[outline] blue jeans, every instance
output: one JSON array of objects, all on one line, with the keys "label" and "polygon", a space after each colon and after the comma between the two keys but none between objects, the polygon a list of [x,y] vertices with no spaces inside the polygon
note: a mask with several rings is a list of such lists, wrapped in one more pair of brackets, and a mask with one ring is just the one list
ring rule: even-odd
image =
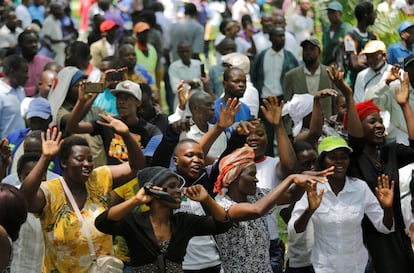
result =
[{"label": "blue jeans", "polygon": [[280,247],[280,243],[281,243],[279,239],[275,239],[277,240],[271,240],[270,243],[269,253],[270,255],[270,262],[273,272],[274,273],[283,273],[283,258],[284,253],[282,253],[282,249]]},{"label": "blue jeans", "polygon": [[129,265],[125,265],[123,269],[123,273],[131,273],[132,269],[133,268]]}]

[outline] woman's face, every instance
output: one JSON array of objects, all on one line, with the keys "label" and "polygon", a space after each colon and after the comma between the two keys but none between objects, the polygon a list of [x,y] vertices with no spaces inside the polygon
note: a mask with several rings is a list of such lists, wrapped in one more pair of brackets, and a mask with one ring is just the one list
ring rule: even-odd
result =
[{"label": "woman's face", "polygon": [[72,179],[72,180],[80,183],[84,183],[88,180],[91,173],[94,167],[93,159],[90,148],[87,146],[80,145],[76,145],[72,147],[70,155],[66,162],[62,162],[62,165],[65,175]]},{"label": "woman's face", "polygon": [[173,209],[175,209],[180,208],[181,202],[181,192],[180,183],[177,177],[170,177],[161,185],[162,187],[167,189],[167,191],[176,201],[176,203],[173,203],[165,201],[159,201],[162,202],[169,207]]},{"label": "woman's face", "polygon": [[254,195],[256,192],[257,184],[258,180],[256,177],[256,167],[254,163],[243,170],[240,175],[236,183],[238,183],[237,188],[242,194],[247,195]]},{"label": "woman's face", "polygon": [[385,140],[384,132],[385,134],[385,129],[382,118],[378,112],[374,112],[366,117],[362,122],[364,137],[367,141],[375,145],[379,145],[383,143]]},{"label": "woman's face", "polygon": [[263,157],[265,154],[267,146],[267,137],[265,129],[263,124],[259,123],[254,129],[251,129],[249,135],[247,136],[246,143],[254,150],[255,154],[255,158],[259,159]]},{"label": "woman's face", "polygon": [[313,171],[316,169],[317,155],[316,151],[313,149],[309,149],[311,150],[304,150],[296,154],[298,162],[299,172],[309,171]]},{"label": "woman's face", "polygon": [[341,179],[345,177],[348,168],[350,163],[350,158],[349,151],[345,148],[339,148],[332,151],[328,152],[327,152],[324,158],[324,167],[328,168],[332,166],[334,166],[335,167],[333,177],[337,179]]}]

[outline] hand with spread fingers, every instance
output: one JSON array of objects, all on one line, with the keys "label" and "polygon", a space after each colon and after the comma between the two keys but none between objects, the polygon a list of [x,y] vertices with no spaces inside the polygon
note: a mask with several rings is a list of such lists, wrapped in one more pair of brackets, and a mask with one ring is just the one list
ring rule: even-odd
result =
[{"label": "hand with spread fingers", "polygon": [[316,92],[314,96],[314,99],[319,99],[329,97],[336,97],[338,95],[338,91],[335,91],[337,90],[326,88],[328,89],[323,89]]},{"label": "hand with spread fingers", "polygon": [[229,98],[226,103],[225,109],[221,103],[220,106],[220,113],[219,117],[218,122],[217,122],[220,127],[225,129],[226,128],[230,127],[234,122],[236,113],[237,113],[240,108],[241,105],[237,98],[233,98],[233,99]]},{"label": "hand with spread fingers", "polygon": [[378,176],[377,180],[378,184],[376,188],[375,189],[376,195],[379,201],[382,208],[392,208],[393,205],[394,193],[395,182],[393,180],[390,184],[389,182],[389,178],[387,175],[383,174],[379,176]]},{"label": "hand with spread fingers", "polygon": [[276,96],[272,96],[265,99],[263,99],[264,106],[260,106],[261,110],[265,117],[268,122],[274,126],[278,126],[280,123],[282,116],[282,111],[284,103],[283,99],[279,105],[279,102]]},{"label": "hand with spread fingers", "polygon": [[62,144],[64,140],[60,139],[62,138],[62,132],[58,132],[57,128],[54,128],[51,134],[50,128],[49,130],[48,128],[45,134],[43,131],[41,135],[42,143],[42,155],[46,156],[47,157],[52,157],[56,156],[59,152]]},{"label": "hand with spread fingers", "polygon": [[400,75],[400,71],[401,67],[398,65],[393,65],[391,69],[388,72],[385,81],[387,85],[388,85],[392,82],[396,80],[401,80]]},{"label": "hand with spread fingers", "polygon": [[344,78],[344,71],[342,71],[339,67],[339,69],[334,65],[332,64],[326,71],[331,81],[343,92],[345,96],[349,95],[352,96],[353,91],[345,81]]},{"label": "hand with spread fingers", "polygon": [[317,187],[317,183],[313,183],[307,187],[307,196],[309,205],[309,209],[312,211],[316,210],[320,205],[323,197],[324,189],[321,189],[318,194]]},{"label": "hand with spread fingers", "polygon": [[99,117],[103,119],[103,121],[99,120],[97,120],[97,123],[103,126],[114,129],[118,134],[122,135],[129,134],[129,129],[127,125],[123,122],[121,120],[117,119],[110,115],[100,114],[99,113]]}]

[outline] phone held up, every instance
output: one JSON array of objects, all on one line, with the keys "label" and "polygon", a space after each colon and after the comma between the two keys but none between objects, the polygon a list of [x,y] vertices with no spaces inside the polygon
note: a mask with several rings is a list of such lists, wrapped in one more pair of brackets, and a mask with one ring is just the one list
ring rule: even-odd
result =
[{"label": "phone held up", "polygon": [[95,83],[90,82],[86,82],[84,86],[85,89],[84,90],[85,93],[102,93],[104,90],[104,84],[99,82]]},{"label": "phone held up", "polygon": [[203,79],[204,78],[206,77],[205,66],[204,64],[200,64],[200,75]]}]

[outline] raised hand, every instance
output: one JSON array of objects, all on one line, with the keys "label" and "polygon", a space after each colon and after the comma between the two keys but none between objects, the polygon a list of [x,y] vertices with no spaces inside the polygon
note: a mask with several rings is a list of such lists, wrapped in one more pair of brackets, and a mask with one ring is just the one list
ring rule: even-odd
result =
[{"label": "raised hand", "polygon": [[97,97],[98,93],[85,93],[85,85],[89,83],[88,82],[87,80],[83,80],[79,83],[78,92],[78,101],[85,103],[86,102],[91,102]]},{"label": "raised hand", "polygon": [[220,104],[220,113],[219,117],[218,122],[217,122],[220,127],[225,129],[226,128],[230,127],[234,122],[236,113],[237,113],[240,108],[241,105],[237,98],[233,98],[233,99],[229,98],[226,103],[226,105],[224,109],[222,104]]},{"label": "raised hand", "polygon": [[184,86],[185,82],[184,80],[181,80],[177,88],[177,92],[178,104],[180,109],[183,110],[185,109],[185,106],[190,96],[191,87],[189,84],[188,86],[185,90]]},{"label": "raised hand", "polygon": [[398,65],[393,65],[391,69],[388,71],[387,76],[385,80],[387,85],[388,85],[392,82],[398,79],[400,79],[400,73],[399,75],[400,69],[401,67]]},{"label": "raised hand", "polygon": [[324,189],[321,189],[318,195],[317,189],[317,185],[318,184],[314,183],[307,187],[307,194],[309,206],[309,209],[314,211],[315,210],[319,207],[323,197]]},{"label": "raised hand", "polygon": [[242,135],[247,135],[250,133],[250,129],[253,129],[260,124],[260,119],[254,119],[256,120],[246,121],[241,121],[236,129],[237,134]]},{"label": "raised hand", "polygon": [[409,103],[410,83],[408,75],[407,71],[406,73],[405,71],[402,79],[401,82],[401,90],[399,87],[395,87],[395,96],[396,100],[399,105],[403,105]]},{"label": "raised hand", "polygon": [[377,181],[378,185],[375,189],[376,195],[382,208],[392,208],[393,204],[394,192],[395,183],[396,182],[392,181],[390,186],[388,175],[383,174],[379,176],[378,175]]},{"label": "raised hand", "polygon": [[201,202],[205,200],[209,197],[208,193],[202,185],[198,184],[190,187],[186,188],[183,189],[183,193],[189,198],[194,201],[196,201]]},{"label": "raised hand", "polygon": [[0,141],[0,158],[4,165],[8,166],[9,165],[10,165],[12,160],[11,155],[11,151],[7,137]]},{"label": "raised hand", "polygon": [[279,102],[276,96],[272,96],[265,99],[263,99],[264,106],[260,106],[260,108],[265,117],[268,122],[274,126],[278,126],[280,123],[282,116],[282,111],[284,103],[284,101]]},{"label": "raised hand", "polygon": [[171,124],[172,128],[172,129],[176,134],[180,134],[184,132],[188,132],[190,129],[190,128],[194,123],[191,118],[183,118],[185,119],[181,119]]},{"label": "raised hand", "polygon": [[129,129],[125,123],[120,120],[113,117],[109,115],[101,114],[99,114],[99,117],[103,119],[105,121],[97,120],[97,123],[103,126],[114,129],[118,134],[122,135],[127,134],[129,133]]},{"label": "raised hand", "polygon": [[137,193],[136,193],[135,197],[136,201],[140,204],[146,204],[152,201],[154,197],[151,195],[147,194],[143,186],[142,189],[141,187]]},{"label": "raised hand", "polygon": [[328,76],[333,83],[343,92],[345,96],[349,95],[352,96],[352,90],[345,81],[344,78],[344,71],[342,71],[339,67],[339,69],[334,65],[333,64],[326,70],[328,75]]},{"label": "raised hand", "polygon": [[42,132],[41,134],[42,144],[42,155],[48,157],[53,157],[57,155],[59,153],[61,145],[62,145],[63,141],[61,138],[62,136],[62,132],[58,132],[57,128],[54,128],[51,134],[50,129],[47,129],[46,133]]},{"label": "raised hand", "polygon": [[336,90],[332,89],[323,89],[318,91],[317,91],[314,96],[314,99],[319,99],[327,97],[335,97],[339,94],[338,93]]}]

